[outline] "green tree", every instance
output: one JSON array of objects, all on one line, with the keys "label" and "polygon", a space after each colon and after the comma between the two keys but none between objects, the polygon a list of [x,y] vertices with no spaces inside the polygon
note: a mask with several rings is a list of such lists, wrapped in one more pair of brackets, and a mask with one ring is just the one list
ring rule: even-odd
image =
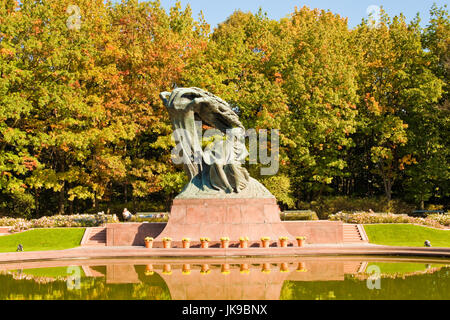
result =
[{"label": "green tree", "polygon": [[427,54],[423,49],[421,42],[421,32],[418,19],[407,25],[403,15],[390,19],[388,15],[383,12],[379,26],[375,27],[365,21],[354,31],[355,43],[359,44],[359,94],[361,98],[358,107],[359,114],[358,121],[360,127],[355,137],[356,144],[364,147],[366,153],[360,156],[365,159],[363,170],[371,170],[373,174],[381,178],[385,195],[390,202],[395,181],[402,178],[406,167],[417,163],[417,157],[413,131],[417,128],[419,119],[423,116],[423,112],[431,107],[441,96],[442,83],[431,71],[427,62]]},{"label": "green tree", "polygon": [[424,202],[428,201],[433,197],[441,201],[449,196],[450,166],[449,162],[450,108],[449,96],[450,56],[450,22],[448,10],[444,7],[439,9],[435,4],[431,10],[431,18],[430,23],[423,32],[422,40],[423,48],[427,50],[424,62],[434,75],[442,81],[443,87],[443,94],[437,102],[424,105],[418,105],[411,114],[410,121],[410,150],[417,162],[412,166],[408,167],[406,171],[405,184],[409,192],[408,196],[420,204],[424,210]]},{"label": "green tree", "polygon": [[[346,20],[327,12],[304,8],[296,11],[291,16],[278,22],[269,19],[261,11],[256,15],[237,11],[214,31],[205,54],[186,76],[188,83],[207,88],[233,104],[247,128],[264,129],[280,129],[281,138],[280,173],[291,180],[296,197],[303,197],[308,194],[320,194],[326,186],[332,182],[334,176],[341,174],[344,167],[343,150],[352,144],[349,136],[354,130],[355,105],[356,101],[355,67],[348,44],[350,36]],[[258,177],[257,167],[251,170],[252,175]]]}]

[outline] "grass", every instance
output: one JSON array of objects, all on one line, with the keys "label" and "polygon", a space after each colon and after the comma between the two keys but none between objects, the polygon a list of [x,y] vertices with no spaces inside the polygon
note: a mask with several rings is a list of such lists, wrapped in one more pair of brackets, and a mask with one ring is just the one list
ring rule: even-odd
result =
[{"label": "grass", "polygon": [[[69,276],[71,275],[75,275],[75,268],[69,269],[69,267],[54,267],[52,268],[43,268],[25,269],[21,270],[21,273],[37,277],[60,278],[64,278]],[[85,277],[85,273],[81,267],[74,267],[78,269],[80,277]],[[18,272],[18,270],[14,271]]]},{"label": "grass", "polygon": [[366,271],[370,266],[375,266],[379,267],[382,274],[394,274],[403,273],[401,274],[426,271],[429,268],[439,268],[447,266],[443,264],[432,264],[428,265],[424,263],[404,263],[406,262],[398,263],[392,263],[376,262],[372,262],[367,265]]},{"label": "grass", "polygon": [[36,229],[12,235],[2,236],[0,238],[0,252],[15,252],[17,248],[18,244],[22,244],[24,248],[24,251],[39,251],[58,250],[62,250],[77,247],[79,246],[85,231],[85,228],[53,228],[51,229]]},{"label": "grass", "polygon": [[403,225],[399,224],[377,224],[375,225],[364,225],[365,230],[369,239],[370,243],[380,245],[397,246],[420,247],[424,247],[424,242],[428,239],[433,247],[450,247],[450,230],[441,230],[425,227],[407,224]]}]

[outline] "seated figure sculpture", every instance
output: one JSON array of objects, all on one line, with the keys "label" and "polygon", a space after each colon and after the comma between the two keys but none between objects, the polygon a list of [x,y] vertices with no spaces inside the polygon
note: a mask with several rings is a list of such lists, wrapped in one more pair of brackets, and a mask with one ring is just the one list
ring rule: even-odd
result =
[{"label": "seated figure sculpture", "polygon": [[[247,170],[242,166],[248,154],[245,144],[245,129],[236,113],[227,102],[210,93],[198,88],[178,88],[171,92],[162,92],[160,96],[170,115],[174,131],[174,136],[178,143],[177,155],[183,164],[190,181],[177,198],[204,198],[221,196],[239,198],[275,198],[262,184],[250,177]],[[219,134],[211,137],[208,145],[202,151],[203,124],[216,129]]]}]

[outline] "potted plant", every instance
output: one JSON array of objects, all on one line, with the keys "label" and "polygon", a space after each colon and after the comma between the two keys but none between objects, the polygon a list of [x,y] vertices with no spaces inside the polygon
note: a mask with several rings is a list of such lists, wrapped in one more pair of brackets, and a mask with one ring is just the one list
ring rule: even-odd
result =
[{"label": "potted plant", "polygon": [[211,271],[208,264],[203,264],[202,263],[201,268],[200,274],[205,275],[210,273]]},{"label": "potted plant", "polygon": [[285,273],[289,272],[289,268],[288,263],[281,263],[280,267],[280,271],[281,273]]},{"label": "potted plant", "polygon": [[190,238],[183,238],[182,240],[182,244],[184,249],[190,248]]},{"label": "potted plant", "polygon": [[168,275],[172,274],[171,265],[169,264],[164,264],[163,267],[163,274],[167,274]]},{"label": "potted plant", "polygon": [[221,269],[221,273],[225,275],[231,274],[230,273],[230,265],[228,264],[222,264]]},{"label": "potted plant", "polygon": [[147,237],[144,239],[145,243],[145,248],[151,248],[153,247],[153,243],[154,239],[151,237]]},{"label": "potted plant", "polygon": [[263,263],[262,270],[263,273],[269,273],[271,272],[270,263]]},{"label": "potted plant", "polygon": [[302,236],[301,237],[297,237],[296,239],[299,247],[303,247],[305,242],[307,238]]},{"label": "potted plant", "polygon": [[145,275],[148,276],[150,276],[154,274],[153,265],[151,264],[147,264],[149,265],[146,265],[145,271]]},{"label": "potted plant", "polygon": [[240,240],[240,248],[248,248],[248,244],[249,238],[247,237],[240,237],[239,242]]},{"label": "potted plant", "polygon": [[201,239],[200,237],[201,244],[201,248],[207,248],[209,247],[209,243],[210,239],[206,237],[202,237]]},{"label": "potted plant", "polygon": [[190,264],[183,264],[182,270],[182,274],[185,275],[189,275],[191,272]]},{"label": "potted plant", "polygon": [[305,263],[298,263],[298,265],[296,271],[299,272],[305,272],[307,271],[305,265]]},{"label": "potted plant", "polygon": [[268,248],[270,244],[270,239],[271,241],[270,237],[262,237],[261,239],[261,243],[263,248]]},{"label": "potted plant", "polygon": [[229,241],[230,241],[229,237],[223,237],[219,240],[221,240],[221,247],[224,248],[228,248],[229,246]]},{"label": "potted plant", "polygon": [[171,244],[172,240],[170,237],[165,237],[161,240],[163,240],[163,245],[165,249],[170,248],[171,248]]},{"label": "potted plant", "polygon": [[248,264],[241,264],[240,267],[240,273],[243,274],[248,274],[250,273],[249,266]]},{"label": "potted plant", "polygon": [[280,246],[280,247],[284,248],[287,247],[289,238],[287,237],[281,237],[279,238]]}]

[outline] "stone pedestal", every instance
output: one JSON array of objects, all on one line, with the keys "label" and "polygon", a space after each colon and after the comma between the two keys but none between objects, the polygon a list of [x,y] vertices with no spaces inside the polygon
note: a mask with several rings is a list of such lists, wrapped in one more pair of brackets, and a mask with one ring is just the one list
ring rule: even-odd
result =
[{"label": "stone pedestal", "polygon": [[273,246],[278,242],[279,237],[289,237],[290,242],[294,242],[294,238],[287,230],[280,218],[280,211],[275,198],[249,199],[235,199],[175,199],[173,204],[169,221],[166,227],[154,242],[162,241],[162,238],[169,237],[173,239],[174,243],[180,242],[184,238],[190,238],[194,245],[199,241],[201,237],[207,237],[211,239],[211,245],[217,245],[220,241],[220,237],[229,237],[232,244],[236,245],[239,241],[239,237],[249,237],[249,245],[257,246],[260,242],[261,237],[270,237]]}]

